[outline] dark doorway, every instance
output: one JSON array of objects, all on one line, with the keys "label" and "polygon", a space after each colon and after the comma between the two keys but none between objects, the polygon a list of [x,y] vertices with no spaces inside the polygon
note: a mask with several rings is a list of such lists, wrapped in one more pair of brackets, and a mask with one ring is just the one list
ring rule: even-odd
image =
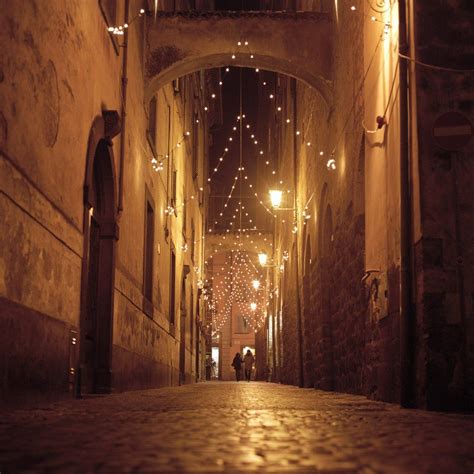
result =
[{"label": "dark doorway", "polygon": [[333,234],[333,222],[331,205],[327,205],[322,226],[321,241],[321,268],[322,272],[321,285],[321,296],[322,318],[325,331],[323,344],[324,348],[324,356],[322,372],[323,372],[323,377],[321,381],[321,387],[325,390],[333,390],[334,386],[333,362],[332,317],[332,294],[333,282],[331,278],[333,274],[332,250],[334,237]]},{"label": "dark doorway", "polygon": [[180,305],[180,359],[179,368],[180,374],[179,378],[180,380],[180,384],[184,384],[186,381],[185,367],[186,357],[186,291],[185,278],[183,278],[182,283]]},{"label": "dark doorway", "polygon": [[92,171],[86,181],[85,217],[84,221],[85,237],[85,272],[83,298],[84,302],[81,323],[81,344],[80,393],[110,393],[112,381],[111,369],[113,301],[115,260],[115,245],[117,236],[114,175],[111,155],[106,141],[103,139],[98,142],[93,156]]},{"label": "dark doorway", "polygon": [[304,356],[304,379],[306,387],[313,387],[314,381],[315,354],[312,348],[312,342],[314,339],[314,333],[313,329],[314,319],[313,309],[311,303],[311,245],[310,236],[305,234],[306,236],[306,240],[304,258],[303,289],[303,326]]}]

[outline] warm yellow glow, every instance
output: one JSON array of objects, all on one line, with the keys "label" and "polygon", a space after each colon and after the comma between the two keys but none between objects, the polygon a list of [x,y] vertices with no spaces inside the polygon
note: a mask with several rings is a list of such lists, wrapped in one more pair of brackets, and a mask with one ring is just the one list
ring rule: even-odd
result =
[{"label": "warm yellow glow", "polygon": [[253,301],[250,305],[251,310],[254,311],[256,310],[257,306],[258,305],[254,302]]},{"label": "warm yellow glow", "polygon": [[253,280],[252,282],[253,288],[257,290],[258,289],[260,285],[260,281],[258,280]]},{"label": "warm yellow glow", "polygon": [[260,265],[266,265],[267,261],[267,254],[263,253],[259,253],[258,256]]},{"label": "warm yellow glow", "polygon": [[276,208],[280,207],[282,198],[282,191],[280,190],[271,190],[269,191],[270,195],[271,203],[274,208]]}]

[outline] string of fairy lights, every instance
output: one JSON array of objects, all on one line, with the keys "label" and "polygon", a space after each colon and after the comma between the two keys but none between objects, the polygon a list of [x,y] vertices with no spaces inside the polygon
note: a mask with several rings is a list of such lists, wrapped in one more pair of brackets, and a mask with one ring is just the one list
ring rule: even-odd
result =
[{"label": "string of fairy lights", "polygon": [[[191,133],[187,131],[176,143],[169,153],[158,158],[153,156],[151,160],[152,167],[156,172],[163,171],[164,167],[164,160],[168,158],[185,140]],[[254,57],[248,41],[238,40],[237,47],[231,54],[231,59],[236,59],[238,54],[249,54],[252,60]],[[207,180],[209,184],[219,170],[230,148],[226,147],[219,158],[219,161],[212,171]],[[120,35],[137,18],[145,13],[142,8],[129,24],[125,24],[118,27],[110,27],[109,30],[114,34]],[[388,34],[391,26],[390,22],[385,21],[373,15],[369,16],[362,12],[363,16],[369,17],[371,21],[382,23],[384,26],[384,35]],[[258,202],[271,216],[276,217],[276,216],[258,195],[250,182],[249,186]],[[171,215],[175,213],[179,207],[183,207],[188,200],[193,200],[196,196],[191,196],[178,205],[169,205],[165,211],[166,213]],[[326,165],[328,170],[332,171],[336,169],[336,162],[335,155],[336,145],[331,152]],[[248,135],[255,145],[258,145],[259,141],[253,132]],[[224,77],[219,80],[219,87],[224,84],[225,75],[230,72],[230,68],[226,66]],[[305,206],[303,212],[304,222],[310,216],[306,214],[307,207]],[[289,125],[292,120],[288,117],[281,121]],[[271,101],[275,99],[275,93],[269,93],[268,97]],[[308,147],[312,146],[311,141],[304,141],[303,144]],[[352,4],[349,9],[354,12],[359,10]],[[276,108],[276,112],[283,112],[282,108],[279,104]],[[251,124],[247,123],[245,128],[248,132],[251,128]],[[228,139],[230,143],[234,140],[231,132]],[[300,130],[294,131],[298,137],[302,134]],[[204,110],[206,113],[209,109],[208,105],[204,105]],[[238,132],[238,127],[234,126],[232,130],[234,132]],[[217,94],[212,93],[210,98],[215,99]],[[325,152],[320,150],[319,155],[324,156]],[[263,88],[267,85],[266,81],[262,81]],[[260,150],[258,155],[263,155],[264,151]],[[264,164],[269,165],[270,161],[267,159]],[[271,174],[276,175],[276,170],[273,169]],[[260,72],[259,68],[255,68],[256,73]],[[346,127],[344,127],[340,134],[342,135]],[[223,210],[219,215],[223,218]],[[238,115],[237,122],[241,119]],[[280,179],[280,185],[284,183]],[[244,113],[242,119],[246,118]],[[248,179],[246,175],[243,179]],[[201,186],[200,191],[204,191]],[[243,206],[240,202],[238,206]],[[247,211],[244,215],[248,216]]]},{"label": "string of fairy lights", "polygon": [[[268,297],[272,297],[274,291],[255,291],[249,303],[249,281],[253,278],[262,278],[248,253],[238,249],[230,252],[229,259],[221,269],[222,274],[217,274],[220,278],[212,285],[212,289],[205,289],[206,280],[200,279],[198,284],[203,290],[209,311],[213,317],[212,329],[214,333],[219,332],[232,313],[234,305],[251,328],[257,331],[265,321],[267,301]],[[234,242],[235,246],[242,246],[242,240],[247,239],[253,244],[252,235],[258,230],[247,208],[240,198],[236,206],[231,205],[237,185],[246,186],[257,202],[274,220],[278,217],[267,205],[245,173],[245,167],[239,166],[226,200],[214,223],[217,228],[225,218],[227,212],[232,211],[230,222],[221,236],[223,241],[229,233],[239,233],[240,242]],[[244,114],[237,116],[236,122],[228,136],[227,143],[206,180],[209,185],[213,182],[230,153],[231,147],[239,134],[239,130],[243,130],[257,151],[257,159],[264,159],[273,176],[277,176],[277,170],[270,167],[271,163],[261,146],[262,141],[257,136],[255,129]],[[320,146],[305,137],[304,131],[295,129],[294,133],[300,140],[298,145],[314,150],[319,157],[325,161],[328,172],[337,170],[337,153],[349,123],[356,101],[354,100],[342,127],[332,141],[332,146]],[[391,11],[395,2],[391,0],[384,11],[373,10],[373,14],[368,14],[347,1],[345,6],[350,12],[361,15],[373,22],[381,24],[382,28],[379,39],[357,92],[360,94],[381,42],[387,38],[392,28]],[[154,172],[159,173],[165,170],[165,163],[192,135],[187,130],[164,155],[152,155],[149,161]],[[255,58],[250,42],[240,38],[236,43],[236,47],[229,54],[231,64],[241,55],[247,55],[251,60]],[[267,98],[274,103],[275,112],[281,115],[281,123],[292,127],[292,118],[284,115],[286,111],[278,102],[277,94],[269,90]],[[107,27],[111,35],[122,36],[135,21],[147,12],[141,8],[128,24]],[[197,195],[191,195],[180,203],[168,203],[164,213],[170,216],[174,215],[190,201],[195,199]],[[379,121],[377,116],[378,129],[386,124],[385,115],[392,99],[393,81],[384,114]],[[302,208],[303,225],[311,217],[308,211],[308,206],[314,195],[314,191]],[[210,100],[216,100],[216,94],[212,93],[202,106],[204,114],[210,110]],[[217,85],[223,86],[226,76],[231,70],[227,66]],[[238,228],[235,224],[238,215],[248,218],[244,225],[241,219]],[[197,275],[203,275],[204,269],[197,266],[193,268]],[[296,209],[293,218],[293,232],[297,232]],[[262,79],[260,84],[263,89],[268,86],[268,82]],[[284,251],[282,255],[283,261],[288,260],[288,252]],[[210,263],[212,255],[204,263],[204,267]],[[279,185],[285,188],[284,180],[279,180]],[[369,130],[362,124],[366,133],[374,133]],[[260,70],[257,66],[254,73],[259,74]],[[183,251],[187,251],[187,245],[183,244]],[[155,1],[155,15],[158,6]],[[203,192],[204,188],[200,186],[199,191]],[[287,219],[280,219],[284,224]],[[412,58],[402,56],[408,60]],[[292,191],[287,189],[288,195]]]},{"label": "string of fairy lights", "polygon": [[225,264],[218,267],[212,277],[213,284],[212,289],[208,290],[208,310],[212,316],[212,334],[218,334],[235,311],[241,316],[249,327],[256,332],[265,322],[267,302],[267,290],[259,287],[263,276],[252,262],[248,252],[236,250],[226,255]]}]

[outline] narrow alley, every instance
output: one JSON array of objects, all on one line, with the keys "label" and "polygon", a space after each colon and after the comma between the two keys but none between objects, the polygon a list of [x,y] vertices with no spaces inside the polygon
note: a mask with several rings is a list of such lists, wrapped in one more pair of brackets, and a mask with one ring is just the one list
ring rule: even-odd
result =
[{"label": "narrow alley", "polygon": [[59,402],[39,408],[15,411],[3,415],[0,427],[0,469],[2,473],[19,472],[313,472],[340,473],[471,473],[474,469],[474,417],[470,415],[447,414],[403,409],[392,404],[371,401],[361,396],[333,393],[260,382],[209,382],[184,386],[140,391]]},{"label": "narrow alley", "polygon": [[0,0],[0,377],[0,473],[223,472],[318,472],[474,474],[474,14],[470,0]]}]

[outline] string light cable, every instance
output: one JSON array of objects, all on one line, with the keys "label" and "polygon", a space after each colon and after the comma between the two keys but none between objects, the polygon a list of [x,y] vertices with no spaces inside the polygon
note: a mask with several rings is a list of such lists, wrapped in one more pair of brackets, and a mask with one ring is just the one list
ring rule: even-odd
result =
[{"label": "string light cable", "polygon": [[430,64],[423,62],[409,56],[399,53],[399,57],[409,61],[426,68],[441,71],[456,73],[466,73],[470,74],[474,73],[474,69],[462,69],[452,68]]}]

